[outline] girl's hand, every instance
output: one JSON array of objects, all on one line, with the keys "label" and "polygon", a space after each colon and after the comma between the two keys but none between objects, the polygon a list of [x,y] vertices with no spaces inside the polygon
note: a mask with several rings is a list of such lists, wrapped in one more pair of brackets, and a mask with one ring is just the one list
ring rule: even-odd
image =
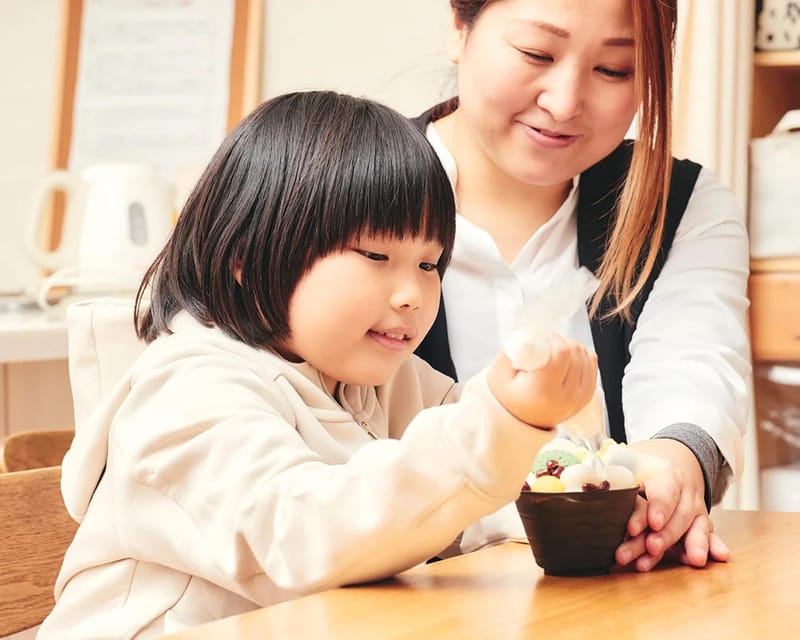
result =
[{"label": "girl's hand", "polygon": [[705,566],[709,557],[716,561],[727,561],[731,553],[723,541],[713,532],[713,524],[707,513],[704,498],[704,478],[699,464],[691,450],[680,442],[668,439],[655,439],[628,445],[634,449],[670,460],[671,464],[667,469],[653,476],[643,484],[643,496],[638,497],[636,506],[628,524],[629,538],[616,551],[617,562],[621,565],[633,563],[637,571],[648,571],[655,567],[668,552],[684,564],[700,567]]},{"label": "girl's hand", "polygon": [[510,413],[523,422],[542,428],[550,428],[572,416],[590,401],[595,388],[597,379],[597,356],[577,342],[567,340],[554,334],[549,340],[551,352],[549,363],[534,371],[521,371],[513,368],[506,355],[500,354],[490,366],[487,375],[489,388],[497,399]]}]

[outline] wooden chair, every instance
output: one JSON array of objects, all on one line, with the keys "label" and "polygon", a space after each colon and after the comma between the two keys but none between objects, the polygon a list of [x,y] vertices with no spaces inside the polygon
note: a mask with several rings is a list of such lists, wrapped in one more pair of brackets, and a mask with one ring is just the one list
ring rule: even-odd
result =
[{"label": "wooden chair", "polygon": [[49,467],[38,469],[0,474],[0,637],[32,628],[41,623],[54,605],[54,584],[66,551],[78,526],[68,515],[60,491],[61,467]]},{"label": "wooden chair", "polygon": [[75,431],[71,429],[55,429],[53,430],[37,430],[14,433],[7,436],[0,443],[0,472],[13,472],[45,467],[60,466],[64,456],[71,444]]}]

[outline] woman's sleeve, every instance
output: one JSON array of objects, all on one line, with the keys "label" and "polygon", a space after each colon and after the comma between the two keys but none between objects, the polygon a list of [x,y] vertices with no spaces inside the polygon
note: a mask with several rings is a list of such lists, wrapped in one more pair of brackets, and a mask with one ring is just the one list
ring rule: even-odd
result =
[{"label": "woman's sleeve", "polygon": [[732,471],[734,479],[740,475],[743,463],[742,436],[746,428],[750,404],[750,350],[746,326],[749,255],[747,236],[740,210],[732,194],[712,172],[702,169],[666,262],[645,305],[630,344],[631,359],[623,378],[623,403],[629,441],[648,439],[661,432],[690,433],[694,429],[710,436],[724,459],[726,468],[719,478],[724,482]]},{"label": "woman's sleeve", "polygon": [[498,404],[480,375],[465,388],[460,402],[424,410],[417,415],[399,439],[376,440],[363,445],[350,458],[334,463],[322,459],[298,432],[286,399],[291,390],[284,378],[266,382],[247,368],[219,357],[213,362],[186,363],[181,370],[136,382],[146,400],[132,416],[118,415],[108,472],[114,473],[117,527],[123,548],[133,557],[146,558],[200,577],[240,593],[265,580],[283,590],[298,594],[385,577],[415,565],[441,550],[471,522],[514,499],[538,449],[549,435],[517,421]]}]

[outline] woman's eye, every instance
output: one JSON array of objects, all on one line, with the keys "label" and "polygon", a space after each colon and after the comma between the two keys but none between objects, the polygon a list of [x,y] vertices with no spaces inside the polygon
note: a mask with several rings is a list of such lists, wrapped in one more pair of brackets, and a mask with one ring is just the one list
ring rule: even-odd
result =
[{"label": "woman's eye", "polygon": [[388,257],[385,255],[368,251],[363,250],[359,250],[359,254],[360,253],[365,257],[370,260],[377,261],[387,261]]},{"label": "woman's eye", "polygon": [[632,76],[632,72],[628,71],[620,71],[606,68],[602,67],[598,67],[597,70],[602,74],[612,79],[624,80],[628,79]]},{"label": "woman's eye", "polygon": [[540,63],[548,63],[553,61],[553,58],[549,55],[532,52],[530,51],[520,50],[521,53],[527,58],[532,61]]},{"label": "woman's eye", "polygon": [[423,263],[420,263],[420,267],[423,271],[430,272],[436,270],[438,266],[436,263],[425,262],[421,262]]}]

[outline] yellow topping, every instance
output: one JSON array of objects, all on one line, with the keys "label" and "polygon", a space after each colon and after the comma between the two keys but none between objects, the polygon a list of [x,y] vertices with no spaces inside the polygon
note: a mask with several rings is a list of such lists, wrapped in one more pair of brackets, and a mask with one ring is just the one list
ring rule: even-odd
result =
[{"label": "yellow topping", "polygon": [[559,478],[548,475],[544,475],[537,478],[531,486],[531,491],[542,492],[561,492],[565,491],[565,485]]}]

